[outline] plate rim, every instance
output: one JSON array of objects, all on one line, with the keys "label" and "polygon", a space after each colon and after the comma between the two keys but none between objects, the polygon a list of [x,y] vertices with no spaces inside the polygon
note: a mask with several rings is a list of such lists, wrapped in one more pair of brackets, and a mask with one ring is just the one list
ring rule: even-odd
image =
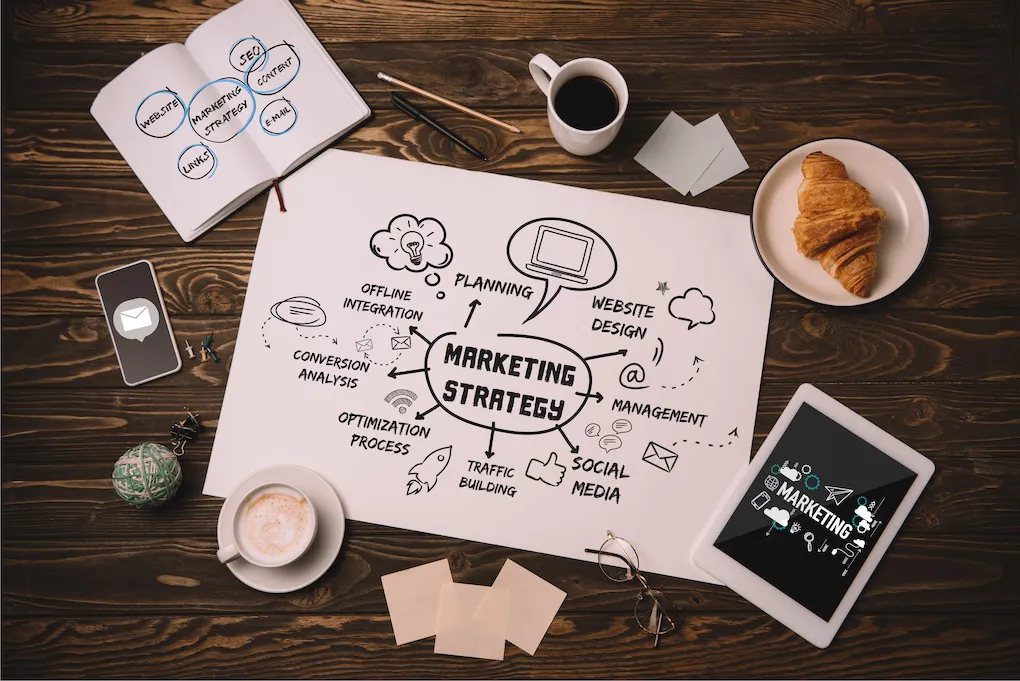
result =
[{"label": "plate rim", "polygon": [[[273,464],[257,469],[237,483],[224,500],[217,519],[217,547],[220,543],[219,530],[220,520],[227,506],[227,501],[235,496],[239,490],[257,476],[275,469],[282,469],[312,476],[322,483],[331,493],[341,514],[342,521],[339,540],[331,558],[323,567],[307,580],[285,588],[266,587],[256,583],[248,576],[237,572],[231,562],[225,565],[234,577],[247,586],[261,592],[274,594],[291,593],[311,585],[325,574],[335,563],[341,551],[346,534],[346,525],[347,517],[341,499],[331,484],[323,477],[314,471],[306,467],[293,464]],[[262,568],[270,571],[274,568]]]},{"label": "plate rim", "polygon": [[[914,176],[900,159],[882,146],[855,137],[832,137],[810,140],[790,149],[771,163],[757,184],[749,213],[750,230],[755,252],[763,266],[773,279],[784,286],[796,296],[813,303],[829,307],[858,307],[880,301],[902,288],[918,271],[926,258],[930,249],[932,232],[931,227],[931,215],[929,210],[927,197]],[[902,283],[879,297],[862,299],[858,302],[832,303],[817,300],[797,290],[775,273],[761,253],[755,228],[754,215],[761,191],[762,185],[776,166],[790,155],[809,145],[821,142],[834,142],[843,141],[856,143],[871,147],[886,154],[901,166],[920,195],[925,216],[925,246],[916,265]]]}]

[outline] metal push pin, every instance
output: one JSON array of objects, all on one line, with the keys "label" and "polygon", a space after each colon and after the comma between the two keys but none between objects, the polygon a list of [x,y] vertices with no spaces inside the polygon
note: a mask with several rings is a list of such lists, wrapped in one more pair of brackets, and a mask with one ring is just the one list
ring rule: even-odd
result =
[{"label": "metal push pin", "polygon": [[213,341],[213,337],[211,334],[206,336],[202,344],[202,347],[215,362],[219,362],[220,359],[216,352],[212,349],[211,345]]},{"label": "metal push pin", "polygon": [[194,359],[195,357],[194,350],[189,341],[186,338],[186,345],[185,349],[188,354],[189,359]]}]

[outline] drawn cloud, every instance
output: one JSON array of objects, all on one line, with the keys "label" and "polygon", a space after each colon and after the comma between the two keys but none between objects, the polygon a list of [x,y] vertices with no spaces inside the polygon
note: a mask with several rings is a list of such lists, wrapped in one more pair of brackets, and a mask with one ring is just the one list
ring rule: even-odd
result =
[{"label": "drawn cloud", "polygon": [[777,527],[785,528],[789,524],[790,518],[790,512],[784,509],[780,509],[777,507],[770,507],[764,511],[764,514],[774,522]]},{"label": "drawn cloud", "polygon": [[802,476],[800,472],[787,466],[782,466],[779,473],[791,481],[796,482],[800,480]]},{"label": "drawn cloud", "polygon": [[452,261],[453,251],[445,242],[446,234],[445,229],[439,221],[433,218],[418,219],[412,215],[402,214],[392,219],[386,229],[375,232],[371,237],[370,246],[373,254],[385,260],[391,269],[419,272],[430,266],[434,268],[444,268]]},{"label": "drawn cloud", "polygon": [[714,323],[716,317],[713,307],[713,300],[697,288],[689,288],[682,294],[671,299],[668,309],[671,316],[680,320],[687,321],[689,330],[700,324],[706,325]]}]

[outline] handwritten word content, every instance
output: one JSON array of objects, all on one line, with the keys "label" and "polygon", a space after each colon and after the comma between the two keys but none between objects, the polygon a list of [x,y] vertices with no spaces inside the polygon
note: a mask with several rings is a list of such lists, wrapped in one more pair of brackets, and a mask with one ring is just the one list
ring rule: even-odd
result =
[{"label": "handwritten word content", "polygon": [[255,112],[255,99],[250,89],[235,78],[224,78],[207,84],[196,93],[189,104],[189,121],[194,132],[207,141],[217,143],[227,142],[243,131],[253,119]]},{"label": "handwritten word content", "polygon": [[[625,317],[633,317],[645,319],[654,318],[655,306],[642,303],[630,302],[603,296],[593,296],[592,309]],[[644,326],[608,319],[594,318],[592,324],[591,331],[617,336],[632,338],[636,337],[644,339],[648,329]]]},{"label": "handwritten word content", "polygon": [[[312,364],[311,368],[302,366],[298,375],[299,379],[309,382],[324,385],[354,389],[358,387],[358,377],[350,374],[366,374],[371,366],[370,362],[333,355],[301,350],[296,350],[293,354],[293,360],[306,364]],[[320,366],[330,369],[319,369]]]},{"label": "handwritten word content", "polygon": [[[367,299],[361,299],[346,297],[343,305],[344,309],[359,311],[387,318],[415,321],[421,321],[423,315],[421,311],[387,303],[382,303]],[[411,291],[402,289],[392,289],[378,284],[365,283],[361,288],[361,293],[368,296],[390,300],[411,301]]]},{"label": "handwritten word content", "polygon": [[477,475],[482,477],[474,477],[462,476],[458,487],[499,495],[514,497],[517,491],[516,487],[508,481],[515,476],[515,469],[499,464],[468,460],[468,473]]},{"label": "handwritten word content", "polygon": [[411,438],[427,439],[432,431],[426,426],[350,412],[342,412],[338,417],[338,423],[364,432],[355,432],[350,435],[349,447],[397,454],[403,456],[410,452],[411,444],[405,440]]},{"label": "handwritten word content", "polygon": [[257,38],[253,36],[239,39],[232,47],[229,54],[229,62],[234,69],[243,73],[247,72],[250,68],[263,69],[265,61],[264,57],[266,50],[265,45]]},{"label": "handwritten word content", "polygon": [[181,174],[188,179],[197,180],[212,176],[218,163],[217,155],[205,144],[194,144],[183,150],[178,159],[178,169]]},{"label": "handwritten word content", "polygon": [[167,89],[155,92],[147,96],[139,105],[136,111],[135,119],[136,124],[141,131],[152,138],[162,138],[167,137],[176,131],[183,123],[186,113],[184,104],[176,93]]},{"label": "handwritten word content", "polygon": [[[578,456],[573,459],[571,470],[617,480],[624,479],[631,477],[626,472],[625,464],[582,457]],[[606,501],[612,501],[618,504],[620,499],[620,488],[614,485],[604,484],[600,478],[598,482],[579,480],[574,480],[570,494],[585,497],[589,497]]]},{"label": "handwritten word content", "polygon": [[461,342],[455,333],[447,333],[433,342],[426,357],[427,381],[439,406],[461,420],[488,429],[514,433],[547,433],[573,418],[587,399],[591,383],[591,371],[583,359],[571,350],[554,342],[529,336],[497,335],[493,337],[471,338],[471,342]]},{"label": "handwritten word content", "polygon": [[260,123],[263,130],[270,135],[281,135],[293,128],[297,121],[297,111],[293,104],[285,98],[279,98],[272,101],[264,107],[260,117]]},{"label": "handwritten word content", "polygon": [[261,95],[269,95],[278,93],[286,87],[297,75],[300,65],[300,60],[292,45],[284,43],[270,48],[266,53],[264,59],[253,62],[245,73],[245,79],[248,87],[254,92]]}]

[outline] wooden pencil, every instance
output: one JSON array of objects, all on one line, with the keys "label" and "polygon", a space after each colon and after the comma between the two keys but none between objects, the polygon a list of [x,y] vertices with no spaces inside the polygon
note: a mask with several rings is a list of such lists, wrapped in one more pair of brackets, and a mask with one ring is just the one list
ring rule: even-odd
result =
[{"label": "wooden pencil", "polygon": [[494,125],[511,132],[520,134],[521,130],[517,127],[481,113],[472,109],[435,94],[383,73],[379,72],[377,75],[379,79],[410,91],[434,101],[471,116]]}]

